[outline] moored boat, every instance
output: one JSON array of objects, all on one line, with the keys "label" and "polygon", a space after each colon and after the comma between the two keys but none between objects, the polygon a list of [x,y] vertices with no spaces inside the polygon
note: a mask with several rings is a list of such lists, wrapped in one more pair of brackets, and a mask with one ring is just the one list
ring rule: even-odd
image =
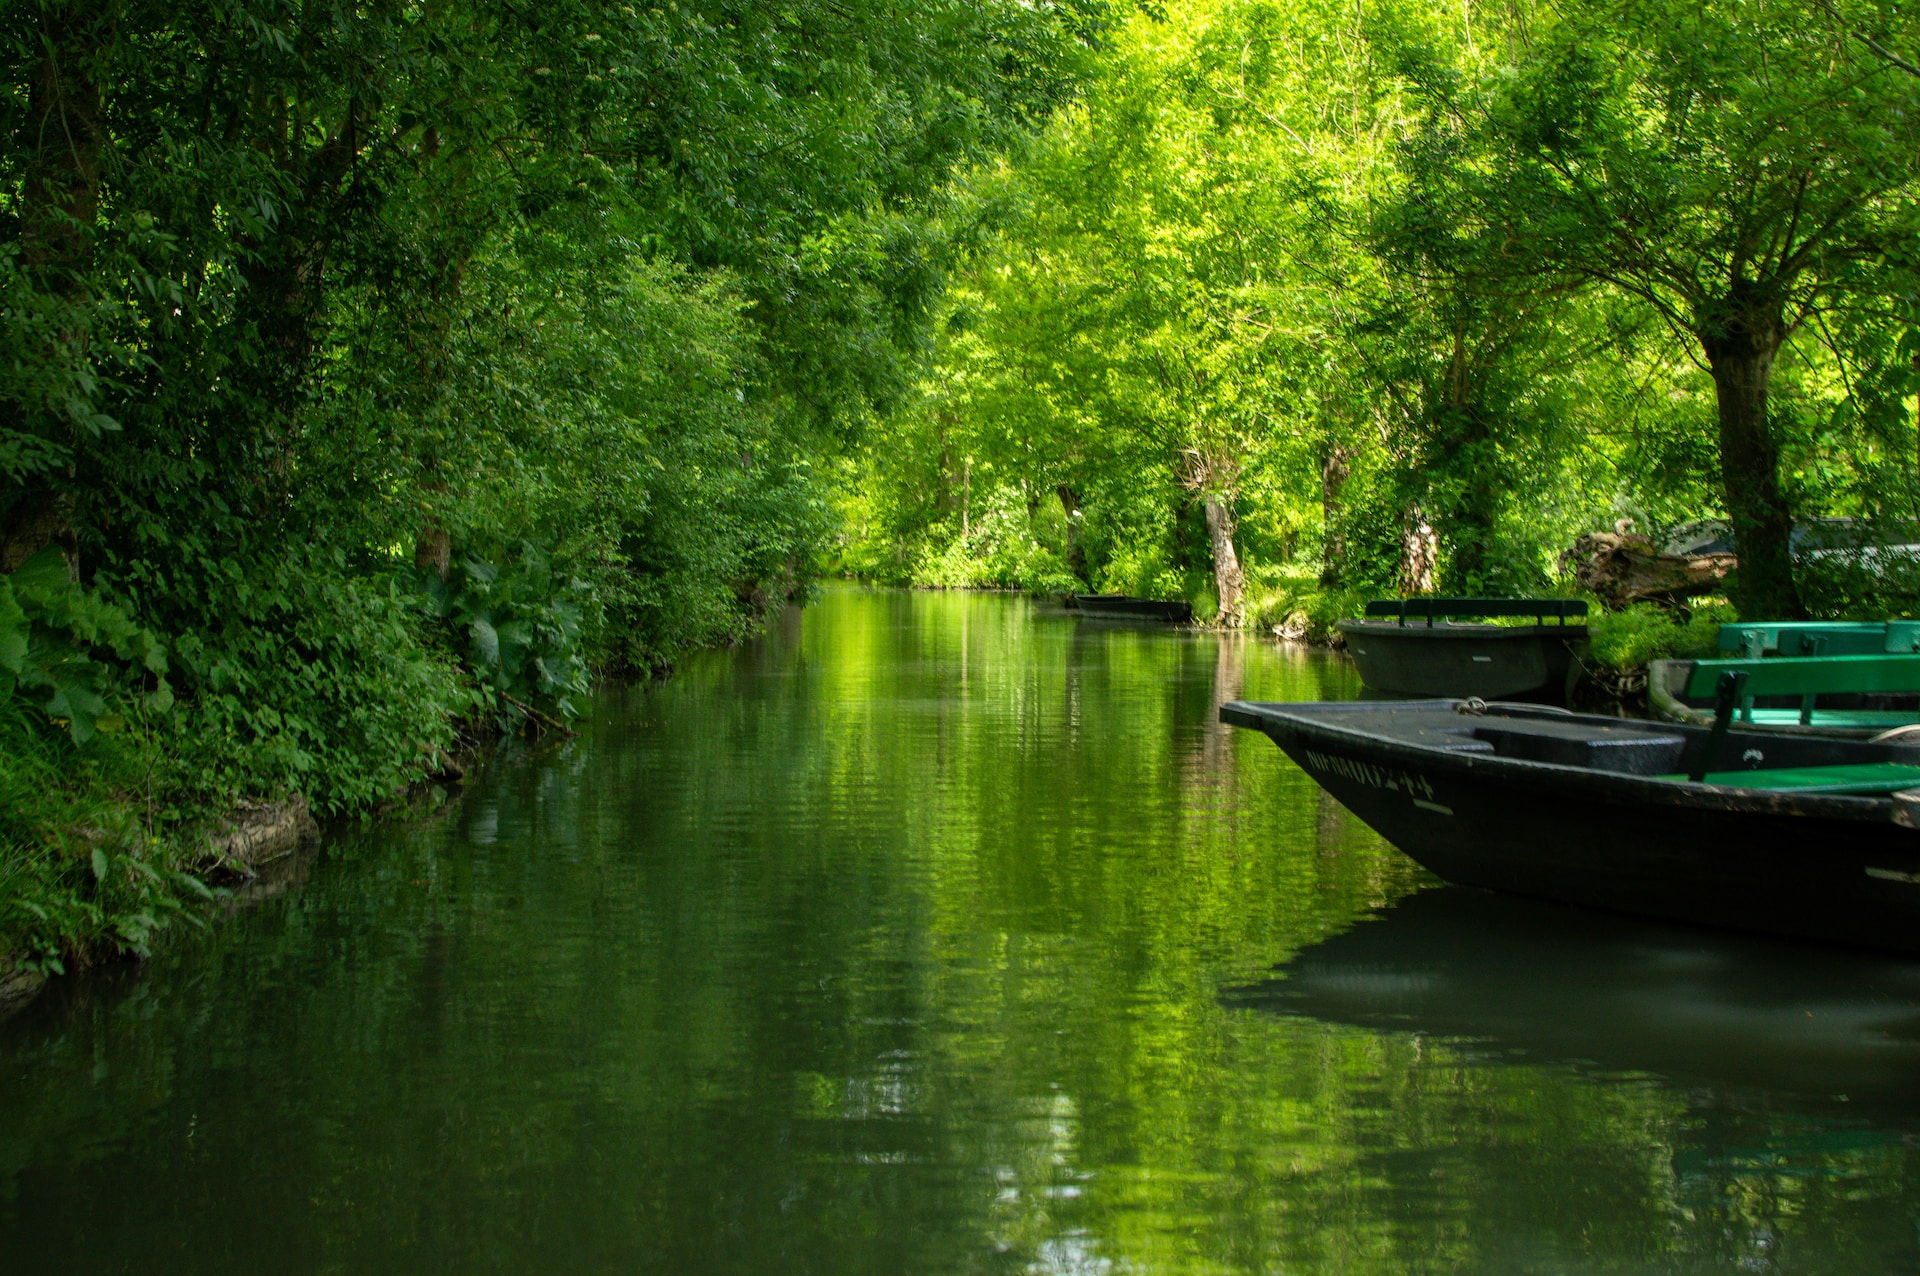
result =
[{"label": "moored boat", "polygon": [[1116,594],[1079,594],[1069,596],[1067,605],[1091,616],[1152,620],[1170,623],[1189,623],[1192,618],[1191,602],[1162,600]]},{"label": "moored boat", "polygon": [[1885,622],[1782,622],[1722,625],[1718,637],[1722,660],[1654,660],[1648,670],[1648,697],[1651,710],[1663,720],[1703,725],[1711,720],[1710,704],[1720,672],[1738,669],[1751,676],[1739,710],[1742,725],[1758,731],[1867,738],[1888,730],[1920,724],[1920,622],[1910,621]]},{"label": "moored boat", "polygon": [[1227,704],[1222,721],[1262,731],[1340,802],[1409,856],[1448,881],[1681,922],[1920,955],[1920,792],[1920,745],[1763,734],[1731,724],[1723,711],[1712,727],[1632,721],[1538,707],[1455,701]]},{"label": "moored boat", "polygon": [[[1568,621],[1585,618],[1588,605],[1579,599],[1417,598],[1374,600],[1367,605],[1365,618],[1336,621],[1366,687],[1393,695],[1535,699],[1563,703],[1578,669],[1574,659],[1587,645],[1586,626]],[[1533,619],[1533,625],[1503,625],[1481,622],[1494,618]]]}]

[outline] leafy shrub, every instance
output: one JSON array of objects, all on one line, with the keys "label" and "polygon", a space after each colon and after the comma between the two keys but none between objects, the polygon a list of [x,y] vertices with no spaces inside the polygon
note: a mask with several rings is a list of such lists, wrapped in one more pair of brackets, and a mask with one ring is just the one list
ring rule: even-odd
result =
[{"label": "leafy shrub", "polygon": [[20,696],[0,696],[0,973],[9,954],[27,968],[60,974],[69,956],[104,939],[113,947],[144,954],[154,930],[179,912],[183,901],[208,896],[207,888],[180,867],[179,844],[157,830],[143,797],[161,760],[162,740],[151,719],[141,714],[138,694],[109,683],[98,690],[109,714],[127,709],[133,721],[120,731],[91,735],[84,744],[76,744],[71,722],[58,726],[41,707]]},{"label": "leafy shrub", "polygon": [[1315,570],[1268,566],[1255,568],[1250,574],[1246,614],[1252,627],[1263,634],[1278,631],[1313,642],[1327,642],[1335,636],[1334,622],[1362,614],[1366,601],[1377,594],[1364,588],[1323,587]]},{"label": "leafy shrub", "polygon": [[[533,542],[524,542],[502,567],[469,553],[455,559],[445,581],[431,569],[417,569],[413,579],[433,615],[446,626],[446,637],[478,682],[505,697],[510,710],[516,703],[547,709],[567,719],[578,715],[576,700],[589,692],[589,674],[582,650],[583,624],[598,603],[585,581],[573,576],[557,577],[547,554]],[[502,716],[519,717],[517,710]]]},{"label": "leafy shrub", "polygon": [[487,707],[486,695],[461,674],[457,661],[428,641],[429,618],[419,596],[395,569],[351,569],[339,552],[290,547],[283,558],[246,564],[237,559],[187,555],[171,571],[151,561],[129,564],[116,584],[169,637],[178,699],[167,727],[168,766],[163,785],[179,818],[223,809],[238,798],[303,793],[319,814],[360,811],[387,799],[421,775],[423,753],[452,743],[455,722]]},{"label": "leafy shrub", "polygon": [[929,586],[1021,589],[1038,595],[1081,591],[1085,587],[1070,574],[1056,549],[1043,541],[1021,501],[1017,489],[1001,488],[985,494],[979,515],[963,538],[950,522],[934,523],[916,546],[907,575],[909,583]]},{"label": "leafy shrub", "polygon": [[124,727],[125,717],[109,711],[107,696],[128,678],[149,674],[156,684],[146,699],[147,707],[163,713],[172,701],[164,650],[156,637],[95,589],[87,590],[69,579],[65,556],[52,546],[33,555],[10,576],[0,576],[0,700],[13,694],[35,705],[52,721],[65,726],[76,744],[84,744],[98,731]]},{"label": "leafy shrub", "polygon": [[1674,612],[1643,602],[1618,611],[1603,611],[1588,617],[1589,656],[1596,664],[1621,671],[1638,669],[1657,659],[1705,657],[1716,652],[1719,626],[1738,619],[1730,603],[1714,602],[1695,608],[1683,622]]}]

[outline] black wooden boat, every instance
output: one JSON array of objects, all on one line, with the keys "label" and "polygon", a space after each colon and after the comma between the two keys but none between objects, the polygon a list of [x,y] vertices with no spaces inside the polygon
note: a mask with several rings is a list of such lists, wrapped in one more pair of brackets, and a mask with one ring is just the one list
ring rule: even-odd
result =
[{"label": "black wooden boat", "polygon": [[1605,1073],[1654,1073],[1731,1090],[1798,1096],[1828,1109],[1842,1095],[1847,1116],[1897,1116],[1910,1125],[1920,1112],[1920,963],[1700,930],[1457,887],[1441,887],[1416,894],[1298,953],[1269,980],[1227,991],[1228,1004],[1382,1031],[1415,1032],[1453,1039],[1471,1054],[1573,1064]]},{"label": "black wooden boat", "polygon": [[[1586,625],[1567,622],[1587,615],[1587,604],[1579,599],[1437,598],[1376,599],[1367,605],[1365,618],[1336,621],[1366,687],[1396,695],[1535,699],[1563,703],[1578,668],[1573,658],[1587,646]],[[1533,625],[1478,624],[1478,618],[1532,618]]]},{"label": "black wooden boat", "polygon": [[1158,600],[1117,594],[1080,594],[1069,596],[1067,605],[1091,616],[1151,620],[1172,623],[1189,623],[1192,618],[1191,602]]},{"label": "black wooden boat", "polygon": [[1724,695],[1714,727],[1632,721],[1531,706],[1448,701],[1275,704],[1232,702],[1221,709],[1222,721],[1263,731],[1335,798],[1409,856],[1450,882],[1678,921],[1920,955],[1920,745],[1777,735],[1744,730],[1727,721],[1738,687]]}]

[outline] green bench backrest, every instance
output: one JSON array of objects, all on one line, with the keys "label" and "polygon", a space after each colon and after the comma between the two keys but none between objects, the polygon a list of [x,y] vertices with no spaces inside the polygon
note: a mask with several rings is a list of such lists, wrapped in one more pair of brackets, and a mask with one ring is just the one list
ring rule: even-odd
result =
[{"label": "green bench backrest", "polygon": [[1745,697],[1880,692],[1920,692],[1920,654],[1892,655],[1832,655],[1791,660],[1772,658],[1695,661],[1683,694],[1690,697],[1713,697],[1722,672],[1746,673]]},{"label": "green bench backrest", "polygon": [[1402,599],[1383,599],[1370,601],[1364,610],[1367,617],[1398,617],[1403,625],[1410,619],[1425,619],[1430,625],[1435,617],[1472,618],[1487,618],[1531,616],[1541,623],[1551,617],[1564,624],[1570,618],[1585,618],[1589,606],[1584,600],[1551,598],[1541,599],[1451,597],[1414,597]]},{"label": "green bench backrest", "polygon": [[1761,624],[1728,624],[1721,627],[1718,637],[1719,650],[1728,653],[1738,653],[1750,658],[1776,654],[1784,657],[1883,654],[1886,649],[1887,627],[1885,623],[1776,622]]},{"label": "green bench backrest", "polygon": [[1718,649],[1728,654],[1739,653],[1749,658],[1770,655],[1789,657],[1912,653],[1920,650],[1920,621],[1897,621],[1889,622],[1788,622],[1724,624],[1719,630]]}]

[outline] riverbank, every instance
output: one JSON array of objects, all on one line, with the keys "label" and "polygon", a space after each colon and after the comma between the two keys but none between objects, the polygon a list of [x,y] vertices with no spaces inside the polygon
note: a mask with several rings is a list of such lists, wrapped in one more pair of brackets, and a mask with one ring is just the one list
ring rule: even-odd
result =
[{"label": "riverbank", "polygon": [[165,930],[194,925],[269,862],[317,836],[321,823],[383,819],[454,792],[475,761],[505,735],[566,735],[596,665],[601,683],[634,671],[658,677],[685,651],[734,641],[761,628],[802,586],[782,575],[746,591],[731,583],[704,603],[705,615],[621,631],[613,588],[558,572],[526,547],[500,565],[466,554],[445,575],[393,565],[304,576],[290,569],[243,595],[223,628],[181,621],[128,590],[74,582],[55,553],[0,578],[0,1016],[29,1000],[51,978],[112,961],[145,958]]},{"label": "riverbank", "polygon": [[[259,895],[258,886],[295,858],[316,853],[325,832],[305,794],[240,799],[223,808],[172,806],[165,822],[153,820],[153,807],[182,793],[86,789],[84,768],[81,788],[52,784],[38,804],[44,852],[23,855],[17,838],[7,846],[0,911],[43,923],[0,948],[0,1022],[26,1007],[55,979],[118,962],[146,959],[170,928],[203,926],[223,911]],[[335,813],[328,822],[336,826],[402,820],[443,809],[461,796],[467,778],[499,744],[501,734],[459,736],[453,750],[433,749],[419,777],[363,811]],[[143,883],[149,888],[130,901],[124,897],[130,883]],[[48,821],[48,806],[65,805],[65,818]],[[60,868],[84,855],[84,873]]]}]

